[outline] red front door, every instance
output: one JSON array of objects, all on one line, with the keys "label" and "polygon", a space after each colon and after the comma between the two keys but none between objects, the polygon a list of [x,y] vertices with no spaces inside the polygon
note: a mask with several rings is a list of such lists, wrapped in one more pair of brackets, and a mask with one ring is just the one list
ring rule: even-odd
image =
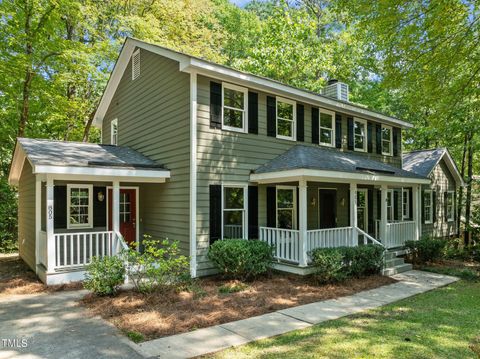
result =
[{"label": "red front door", "polygon": [[[126,242],[130,245],[136,242],[136,189],[120,189],[120,207],[119,211],[120,215],[120,232],[124,238]],[[108,189],[108,206],[109,210],[108,221],[108,229],[112,231],[112,189]]]}]

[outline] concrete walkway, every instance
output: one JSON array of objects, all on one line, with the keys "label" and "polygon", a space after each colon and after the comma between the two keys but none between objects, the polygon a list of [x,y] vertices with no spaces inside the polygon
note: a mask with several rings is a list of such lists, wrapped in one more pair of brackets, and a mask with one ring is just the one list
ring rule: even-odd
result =
[{"label": "concrete walkway", "polygon": [[[142,358],[126,338],[120,335],[114,327],[101,319],[89,317],[81,306],[75,302],[87,293],[83,290],[51,294],[19,295],[0,298],[0,358],[56,358],[68,359],[127,358]],[[16,346],[12,347],[5,342],[6,339],[16,339]]]},{"label": "concrete walkway", "polygon": [[335,319],[369,309],[375,308],[418,294],[455,282],[459,278],[419,271],[410,271],[392,276],[392,277],[400,282],[359,293],[354,295],[290,308],[259,316],[172,336],[149,341],[136,346],[138,351],[146,357],[175,358],[187,358],[205,354],[244,344],[256,340],[274,336],[294,330],[305,328],[324,321]]}]

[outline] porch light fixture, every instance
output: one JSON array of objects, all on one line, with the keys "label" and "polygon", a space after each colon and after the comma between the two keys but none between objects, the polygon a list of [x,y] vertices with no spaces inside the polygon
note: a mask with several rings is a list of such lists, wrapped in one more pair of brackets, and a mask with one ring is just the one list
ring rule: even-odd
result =
[{"label": "porch light fixture", "polygon": [[316,198],[314,195],[311,199],[311,202],[310,203],[312,207],[315,207],[316,205]]},{"label": "porch light fixture", "polygon": [[97,198],[99,202],[103,202],[105,197],[104,193],[101,191],[99,191],[97,195]]},{"label": "porch light fixture", "polygon": [[340,203],[342,207],[345,206],[345,197],[342,197]]}]

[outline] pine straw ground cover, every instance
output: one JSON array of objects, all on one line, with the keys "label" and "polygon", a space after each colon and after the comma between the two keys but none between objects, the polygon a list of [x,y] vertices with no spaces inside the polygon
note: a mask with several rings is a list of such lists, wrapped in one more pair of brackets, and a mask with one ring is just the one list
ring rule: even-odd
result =
[{"label": "pine straw ground cover", "polygon": [[52,286],[47,287],[37,278],[35,274],[18,256],[4,255],[0,255],[0,297],[23,294],[29,294],[49,292],[54,292],[64,290],[70,290],[81,289],[82,287],[81,283],[74,283],[66,285]]},{"label": "pine straw ground cover", "polygon": [[135,341],[142,341],[180,333],[259,315],[290,307],[349,295],[395,282],[390,277],[375,276],[359,279],[353,279],[343,283],[319,286],[312,283],[309,278],[275,273],[268,277],[260,278],[253,282],[245,284],[239,282],[224,280],[219,277],[210,277],[197,280],[192,290],[176,292],[172,290],[145,295],[130,290],[121,292],[115,297],[97,297],[92,294],[88,295],[80,302],[88,308],[92,315],[99,315],[109,321]]}]

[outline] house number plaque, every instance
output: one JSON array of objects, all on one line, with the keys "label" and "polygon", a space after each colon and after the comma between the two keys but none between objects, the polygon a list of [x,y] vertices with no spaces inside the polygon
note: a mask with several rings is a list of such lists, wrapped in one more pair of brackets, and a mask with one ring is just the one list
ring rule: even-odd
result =
[{"label": "house number plaque", "polygon": [[48,206],[48,219],[53,219],[53,206],[49,205],[51,206]]}]

